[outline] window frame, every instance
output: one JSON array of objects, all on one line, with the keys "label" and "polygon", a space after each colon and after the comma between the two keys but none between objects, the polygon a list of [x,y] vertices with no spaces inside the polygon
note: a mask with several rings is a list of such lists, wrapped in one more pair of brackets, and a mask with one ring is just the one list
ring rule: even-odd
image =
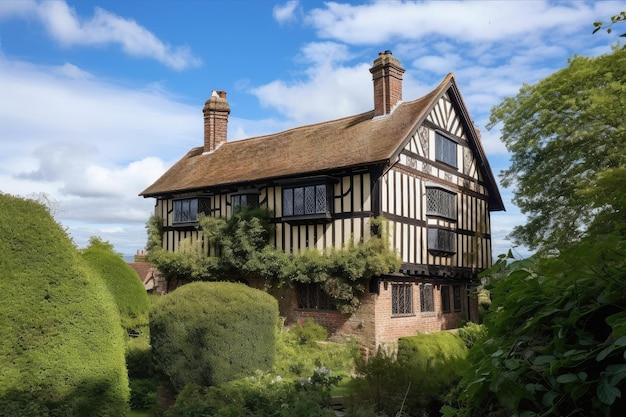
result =
[{"label": "window frame", "polygon": [[462,302],[461,289],[461,285],[453,285],[453,300],[454,312],[461,312],[462,310]]},{"label": "window frame", "polygon": [[391,317],[411,316],[415,315],[414,311],[413,294],[413,283],[391,283]]},{"label": "window frame", "polygon": [[303,310],[337,311],[337,308],[331,297],[324,291],[320,283],[314,283],[299,283],[296,285],[297,299],[297,308]]},{"label": "window frame", "polygon": [[435,131],[435,160],[442,163],[455,168],[458,169],[458,150],[457,146],[459,145],[457,141],[453,139],[439,131]]},{"label": "window frame", "polygon": [[[457,235],[454,230],[438,227],[428,227],[427,232],[427,249],[431,254],[441,256],[450,256],[457,253]],[[449,243],[444,243],[444,239],[449,240]],[[436,238],[434,237],[436,232]]]},{"label": "window frame", "polygon": [[419,285],[420,289],[420,313],[435,313],[434,292],[434,288],[433,284],[429,283],[423,283]]},{"label": "window frame", "polygon": [[[206,197],[187,197],[183,198],[177,198],[172,200],[172,226],[183,226],[198,223],[198,216],[202,213],[206,215],[210,208],[210,198]],[[183,207],[186,203],[188,207]]]},{"label": "window frame", "polygon": [[445,313],[450,313],[452,312],[450,300],[451,300],[450,293],[450,286],[448,285],[442,285],[440,288],[441,306],[442,312]]},{"label": "window frame", "polygon": [[[257,189],[252,189],[250,190],[245,190],[238,192],[230,194],[230,203],[232,215],[238,212],[244,207],[244,204],[247,209],[255,209],[260,207],[259,199],[260,193]],[[245,203],[241,203],[245,196]]]},{"label": "window frame", "polygon": [[[324,176],[322,177],[315,177],[296,180],[286,181],[281,184],[281,220],[290,223],[296,223],[317,222],[319,221],[328,222],[332,220],[333,198],[333,178]],[[296,198],[296,192],[299,194]]]},{"label": "window frame", "polygon": [[[425,185],[426,203],[426,215],[433,217],[441,217],[449,220],[456,221],[458,217],[457,198],[457,193],[438,185],[430,184]],[[441,210],[443,206],[447,207],[447,210]],[[435,207],[436,203],[435,202],[439,203],[440,207]],[[449,199],[449,202],[444,200]]]}]

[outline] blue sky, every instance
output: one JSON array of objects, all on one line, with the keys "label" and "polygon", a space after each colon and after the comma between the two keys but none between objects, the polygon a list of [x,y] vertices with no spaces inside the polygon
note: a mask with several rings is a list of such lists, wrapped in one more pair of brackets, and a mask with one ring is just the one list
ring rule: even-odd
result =
[{"label": "blue sky", "polygon": [[[227,91],[230,105],[229,141],[372,110],[373,106],[372,79],[368,70],[379,51],[391,50],[405,67],[403,99],[413,100],[433,89],[449,72],[454,72],[469,112],[482,132],[483,144],[496,177],[509,161],[497,129],[486,131],[490,109],[507,96],[514,96],[524,83],[533,83],[567,65],[567,59],[575,54],[593,56],[610,51],[618,36],[601,31],[592,36],[593,21],[604,20],[626,8],[625,2],[479,1],[396,1],[344,2],[241,0],[230,1],[170,0],[136,1],[55,1],[0,0],[0,192],[47,200],[57,218],[80,248],[86,246],[91,235],[111,242],[120,253],[131,255],[146,244],[145,224],[153,209],[154,201],[137,195],[191,148],[202,144],[202,107],[213,89]],[[508,212],[492,214],[493,253],[504,253],[513,245],[505,238],[514,225],[524,223],[524,217],[511,202],[512,190],[501,188]],[[523,248],[515,249],[523,256],[529,253]]]}]

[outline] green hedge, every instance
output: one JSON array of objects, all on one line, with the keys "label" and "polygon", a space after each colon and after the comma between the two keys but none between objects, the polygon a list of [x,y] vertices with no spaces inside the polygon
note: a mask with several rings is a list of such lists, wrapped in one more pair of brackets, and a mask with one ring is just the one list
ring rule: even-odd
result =
[{"label": "green hedge", "polygon": [[387,415],[395,415],[401,411],[411,416],[432,415],[438,415],[438,411],[443,404],[446,396],[458,382],[464,369],[469,366],[467,359],[468,350],[461,338],[452,332],[437,332],[401,338],[398,341],[398,351],[396,357],[380,351],[372,358],[356,367],[359,374],[349,385],[351,415],[362,415],[373,411]]},{"label": "green hedge", "polygon": [[148,326],[148,317],[150,309],[150,300],[144,287],[136,272],[132,270],[120,255],[114,252],[112,245],[97,238],[92,238],[88,247],[80,251],[81,256],[103,279],[109,291],[112,295],[120,313],[123,327],[131,334],[136,335],[142,332],[142,327]]},{"label": "green hedge", "polygon": [[267,293],[239,284],[223,282],[197,282],[181,286],[173,292],[160,298],[153,307],[150,317],[150,334],[156,371],[168,380],[176,390],[181,390],[189,383],[205,386],[216,385],[252,373],[258,369],[268,371],[273,364],[278,316],[278,302]]},{"label": "green hedge", "polygon": [[70,239],[44,207],[33,201],[0,194],[0,318],[0,416],[81,416],[122,416],[126,413],[129,393],[124,357],[124,339],[119,317],[114,302],[101,279],[84,265]]}]

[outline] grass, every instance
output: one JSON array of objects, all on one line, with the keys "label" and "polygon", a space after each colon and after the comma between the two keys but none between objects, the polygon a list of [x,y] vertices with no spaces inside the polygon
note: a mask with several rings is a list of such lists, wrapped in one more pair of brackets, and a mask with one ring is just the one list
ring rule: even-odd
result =
[{"label": "grass", "polygon": [[151,417],[152,414],[147,410],[130,410],[126,415],[126,417]]}]

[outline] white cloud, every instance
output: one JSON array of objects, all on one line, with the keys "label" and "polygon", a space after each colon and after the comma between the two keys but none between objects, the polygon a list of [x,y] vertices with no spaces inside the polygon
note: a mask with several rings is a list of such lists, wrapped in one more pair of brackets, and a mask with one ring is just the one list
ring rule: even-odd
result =
[{"label": "white cloud", "polygon": [[92,74],[88,72],[83,70],[77,66],[73,64],[67,62],[62,66],[60,66],[54,69],[58,74],[63,75],[69,78],[78,79],[89,79],[94,78]]},{"label": "white cloud", "polygon": [[0,90],[4,96],[0,103],[0,150],[0,192],[25,196],[44,193],[59,204],[58,220],[70,230],[78,246],[86,245],[90,236],[99,235],[106,240],[121,237],[110,232],[123,228],[122,238],[128,242],[128,247],[120,246],[115,239],[116,249],[130,254],[145,245],[144,224],[152,212],[154,201],[137,195],[154,181],[176,160],[184,155],[189,149],[202,144],[202,127],[201,104],[197,108],[177,103],[161,90],[125,87],[102,81],[68,62],[62,67],[38,66],[5,58],[0,55]]},{"label": "white cloud", "polygon": [[341,61],[345,60],[348,55],[343,45],[326,42],[309,44],[303,48],[301,58],[307,66],[303,80],[288,82],[277,80],[250,90],[257,97],[262,106],[274,108],[298,125],[333,119],[366,111],[373,107],[373,98],[371,90],[371,75],[369,71],[369,65],[364,63],[353,66],[343,66]]},{"label": "white cloud", "polygon": [[193,55],[188,47],[184,46],[174,47],[162,42],[151,32],[133,20],[121,17],[100,8],[96,8],[93,17],[87,20],[79,17],[73,8],[63,1],[44,1],[39,3],[29,2],[19,6],[11,2],[0,7],[0,18],[19,17],[32,17],[38,19],[43,25],[51,37],[65,47],[70,47],[76,45],[95,45],[116,44],[120,45],[123,51],[131,56],[152,58],[173,69],[180,70],[201,65],[201,60]]},{"label": "white cloud", "polygon": [[292,21],[296,19],[295,12],[299,4],[299,0],[291,0],[282,5],[278,5],[274,6],[272,13],[274,18],[278,23],[282,24],[286,22]]},{"label": "white cloud", "polygon": [[400,39],[410,39],[415,40],[434,35],[440,38],[446,38],[468,43],[483,42],[525,37],[535,31],[555,29],[572,32],[582,20],[591,23],[594,11],[591,5],[582,2],[564,3],[554,3],[546,1],[518,1],[512,6],[511,2],[477,1],[408,1],[402,2],[376,1],[361,5],[353,5],[331,2],[325,3],[325,8],[314,9],[310,14],[308,21],[317,30],[320,37],[358,45],[378,44]]}]

